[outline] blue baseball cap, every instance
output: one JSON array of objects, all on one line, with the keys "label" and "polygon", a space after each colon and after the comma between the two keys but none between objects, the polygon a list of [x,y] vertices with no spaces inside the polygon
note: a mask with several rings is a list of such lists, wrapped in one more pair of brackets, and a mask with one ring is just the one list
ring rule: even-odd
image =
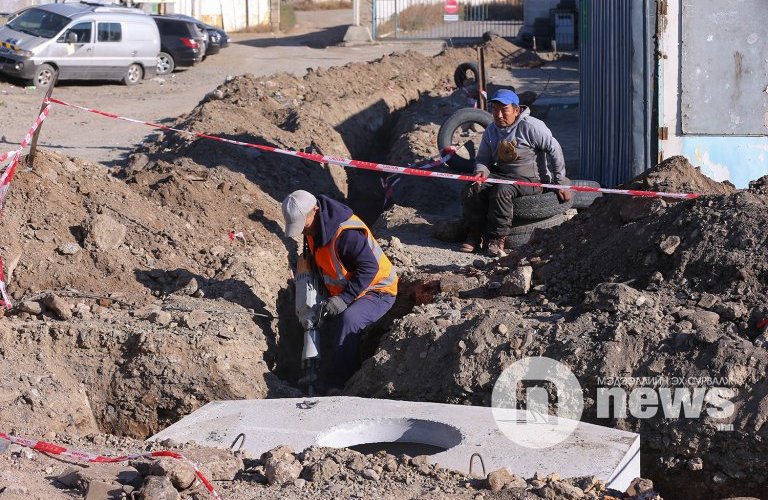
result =
[{"label": "blue baseball cap", "polygon": [[506,89],[502,89],[497,91],[493,98],[488,102],[498,102],[504,105],[509,105],[513,104],[518,106],[520,101],[518,95],[514,91]]}]

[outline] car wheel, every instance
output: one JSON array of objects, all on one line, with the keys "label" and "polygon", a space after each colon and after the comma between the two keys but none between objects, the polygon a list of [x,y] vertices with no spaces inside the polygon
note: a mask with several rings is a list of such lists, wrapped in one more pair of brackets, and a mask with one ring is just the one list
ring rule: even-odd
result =
[{"label": "car wheel", "polygon": [[175,62],[172,56],[166,52],[162,52],[158,55],[157,74],[160,75],[166,75],[172,73],[175,67]]},{"label": "car wheel", "polygon": [[36,70],[33,77],[33,83],[36,87],[41,88],[48,88],[53,82],[54,78],[56,74],[56,69],[52,66],[48,64],[41,64]]},{"label": "car wheel", "polygon": [[134,63],[129,66],[125,75],[123,79],[123,83],[128,86],[138,84],[143,78],[144,73],[142,66],[138,64]]},{"label": "car wheel", "polygon": [[465,173],[472,173],[474,169],[475,157],[481,141],[483,132],[493,121],[492,115],[486,111],[474,108],[463,108],[458,110],[447,119],[441,126],[438,132],[438,147],[440,151],[450,146],[454,147],[457,151],[447,163],[454,170]]}]

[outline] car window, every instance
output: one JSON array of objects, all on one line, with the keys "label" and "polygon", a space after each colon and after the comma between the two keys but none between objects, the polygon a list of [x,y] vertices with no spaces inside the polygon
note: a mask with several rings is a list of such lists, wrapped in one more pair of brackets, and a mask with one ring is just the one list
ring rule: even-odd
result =
[{"label": "car window", "polygon": [[90,43],[92,39],[92,22],[83,22],[75,25],[69,30],[70,33],[74,33],[77,37],[76,43]]},{"label": "car window", "polygon": [[40,9],[33,8],[24,11],[14,17],[11,21],[7,23],[7,27],[17,31],[35,36],[46,38],[52,38],[57,34],[70,22],[69,18]]},{"label": "car window", "polygon": [[190,30],[188,24],[184,22],[175,22],[163,21],[157,20],[158,27],[162,35],[178,36],[185,37],[190,37]]},{"label": "car window", "polygon": [[120,23],[98,23],[97,34],[97,40],[100,42],[117,42],[121,41],[122,37],[122,31]]}]

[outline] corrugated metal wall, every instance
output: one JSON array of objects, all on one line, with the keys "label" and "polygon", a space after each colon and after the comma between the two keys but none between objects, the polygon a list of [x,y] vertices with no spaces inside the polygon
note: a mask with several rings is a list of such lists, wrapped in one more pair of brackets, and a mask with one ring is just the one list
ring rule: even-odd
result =
[{"label": "corrugated metal wall", "polygon": [[655,28],[655,0],[622,1],[608,0],[581,0],[580,63],[580,177],[595,180],[606,186],[614,186],[627,181],[641,173],[653,163],[651,119],[654,105],[654,92],[653,37]]}]

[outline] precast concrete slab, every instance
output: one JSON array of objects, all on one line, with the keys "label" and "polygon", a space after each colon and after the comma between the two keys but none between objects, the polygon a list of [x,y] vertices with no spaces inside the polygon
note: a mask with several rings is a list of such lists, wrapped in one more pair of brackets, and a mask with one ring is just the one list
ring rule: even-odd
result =
[{"label": "precast concrete slab", "polygon": [[201,445],[216,447],[229,447],[242,432],[245,436],[244,449],[256,457],[279,445],[288,445],[298,451],[311,446],[334,447],[347,447],[372,443],[412,443],[426,445],[438,451],[430,458],[443,467],[468,473],[472,454],[479,453],[488,472],[504,467],[523,477],[530,477],[537,472],[545,474],[556,472],[563,477],[594,476],[607,482],[609,487],[624,491],[634,477],[640,476],[640,440],[637,434],[580,422],[574,423],[575,430],[560,443],[544,448],[536,447],[537,437],[553,432],[553,428],[534,419],[529,423],[524,410],[505,410],[522,425],[501,431],[489,407],[482,407],[373,399],[339,396],[312,399],[281,399],[216,401],[208,404],[150,438],[157,441],[169,438],[182,443],[193,441]]}]

